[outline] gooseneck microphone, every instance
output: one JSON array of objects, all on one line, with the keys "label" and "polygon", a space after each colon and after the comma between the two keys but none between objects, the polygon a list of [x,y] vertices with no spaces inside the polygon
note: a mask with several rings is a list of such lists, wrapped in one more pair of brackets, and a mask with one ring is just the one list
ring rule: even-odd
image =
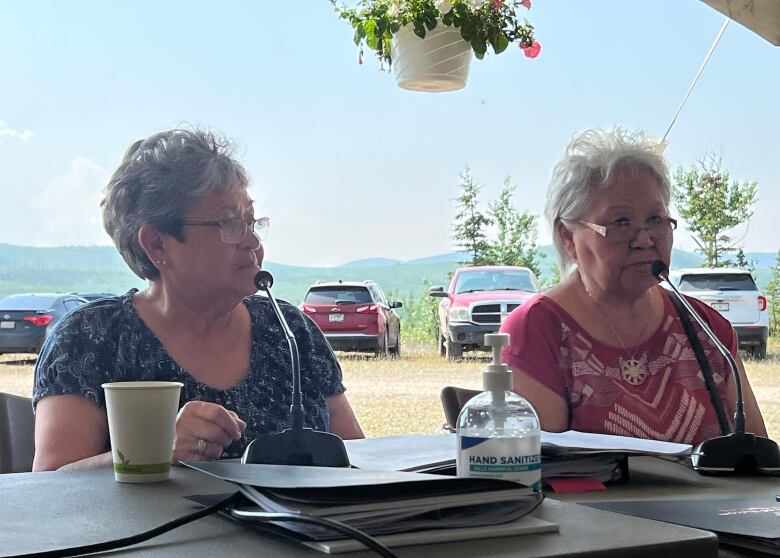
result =
[{"label": "gooseneck microphone", "polygon": [[[699,325],[727,362],[735,382],[737,397],[734,418],[734,432],[702,442],[692,452],[692,465],[697,471],[714,474],[723,473],[751,474],[780,471],[780,448],[773,440],[745,432],[745,420],[742,384],[735,361],[731,353],[714,334],[708,325],[669,279],[667,266],[662,260],[655,260],[651,266],[652,275],[661,281],[665,281],[670,288],[670,293]],[[714,401],[720,397],[716,392],[711,392]],[[710,390],[715,387],[707,385]]]},{"label": "gooseneck microphone", "polygon": [[251,441],[245,450],[241,462],[245,463],[336,467],[349,467],[350,464],[343,441],[335,434],[304,428],[304,409],[302,401],[299,354],[296,340],[277,303],[270,290],[273,283],[273,277],[269,272],[261,270],[254,277],[255,286],[266,293],[289,347],[292,373],[292,402],[290,408],[290,428],[278,433],[264,434]]}]

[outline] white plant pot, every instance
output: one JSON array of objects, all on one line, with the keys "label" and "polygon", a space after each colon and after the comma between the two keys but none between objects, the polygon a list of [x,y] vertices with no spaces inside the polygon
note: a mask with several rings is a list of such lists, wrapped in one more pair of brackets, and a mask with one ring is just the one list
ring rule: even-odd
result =
[{"label": "white plant pot", "polygon": [[462,89],[466,85],[472,53],[471,45],[462,38],[459,29],[439,23],[432,31],[427,31],[424,39],[420,39],[409,24],[393,36],[391,51],[396,82],[402,88],[409,90],[431,92],[444,92]]}]

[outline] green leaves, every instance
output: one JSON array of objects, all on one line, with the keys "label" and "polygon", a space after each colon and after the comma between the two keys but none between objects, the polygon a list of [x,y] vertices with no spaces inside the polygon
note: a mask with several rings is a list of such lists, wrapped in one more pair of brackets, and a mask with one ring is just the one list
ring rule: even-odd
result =
[{"label": "green leaves", "polygon": [[756,200],[757,186],[755,182],[740,184],[736,182],[729,183],[730,177],[728,171],[721,171],[721,160],[709,153],[700,164],[700,169],[693,167],[687,170],[679,168],[675,174],[673,192],[675,204],[680,215],[687,223],[699,248],[705,258],[707,267],[717,267],[732,264],[726,255],[739,250],[727,232],[738,225],[747,222],[753,215],[752,206]]},{"label": "green leaves", "polygon": [[490,35],[489,38],[490,43],[496,55],[506,50],[509,44],[509,40],[503,33],[499,32],[495,32]]}]

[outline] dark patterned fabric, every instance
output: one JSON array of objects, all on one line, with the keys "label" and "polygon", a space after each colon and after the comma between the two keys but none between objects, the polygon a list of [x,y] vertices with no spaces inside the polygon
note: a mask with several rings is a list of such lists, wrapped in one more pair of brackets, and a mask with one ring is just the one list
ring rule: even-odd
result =
[{"label": "dark patterned fabric", "polygon": [[[46,340],[36,364],[33,405],[46,396],[65,394],[82,395],[102,407],[106,406],[101,384],[106,382],[150,380],[175,381],[183,383],[179,407],[192,400],[213,402],[237,413],[247,424],[243,437],[225,449],[222,457],[239,457],[250,440],[259,434],[278,431],[289,425],[292,384],[289,348],[268,300],[260,296],[246,297],[244,302],[251,316],[252,340],[250,371],[239,383],[225,390],[216,389],[198,381],[174,361],[158,339],[140,318],[132,303],[135,288],[121,297],[99,300],[79,308],[61,320]],[[314,323],[294,306],[279,300],[281,309],[298,343],[306,427],[329,431],[329,418],[325,398],[345,391],[340,367],[327,341]]]}]

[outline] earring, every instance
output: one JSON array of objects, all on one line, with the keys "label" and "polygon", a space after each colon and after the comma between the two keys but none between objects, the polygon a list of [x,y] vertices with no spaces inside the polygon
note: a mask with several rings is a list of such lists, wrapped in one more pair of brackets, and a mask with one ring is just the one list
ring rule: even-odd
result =
[{"label": "earring", "polygon": [[155,263],[159,265],[165,265],[167,264],[167,260],[156,260]]}]

